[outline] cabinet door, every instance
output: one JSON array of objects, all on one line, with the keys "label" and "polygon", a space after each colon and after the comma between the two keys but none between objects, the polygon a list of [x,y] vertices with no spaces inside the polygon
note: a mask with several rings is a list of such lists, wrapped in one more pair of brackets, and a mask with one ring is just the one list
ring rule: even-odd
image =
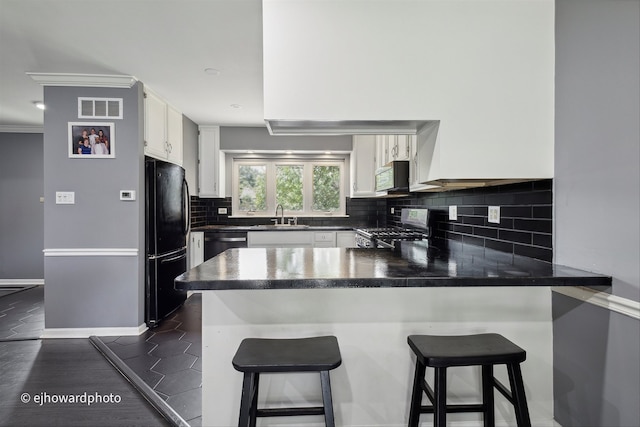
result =
[{"label": "cabinet door", "polygon": [[190,232],[190,246],[189,250],[190,256],[190,269],[204,262],[204,232]]},{"label": "cabinet door", "polygon": [[263,231],[251,232],[247,232],[248,248],[257,247],[262,248],[277,247],[284,248],[288,247],[292,248],[313,247],[313,243],[314,233],[305,231]]},{"label": "cabinet door", "polygon": [[198,187],[198,191],[199,197],[221,198],[225,196],[225,162],[224,153],[220,152],[219,126],[201,126],[199,129],[199,163],[198,174],[199,178]]},{"label": "cabinet door", "polygon": [[146,91],[144,102],[145,109],[144,114],[145,121],[144,125],[145,143],[145,147],[144,151],[146,155],[161,159],[167,159],[166,118],[166,111],[167,107],[165,102],[151,91]]},{"label": "cabinet door", "polygon": [[336,232],[314,232],[314,238],[313,247],[336,247]]},{"label": "cabinet door", "polygon": [[376,161],[375,162],[375,168],[377,169],[382,167],[391,160],[390,157],[389,145],[387,135],[377,135],[373,138],[375,138],[376,153],[375,154]]},{"label": "cabinet door", "polygon": [[410,160],[411,156],[410,146],[410,142],[412,135],[394,135],[395,139],[393,153],[393,160]]},{"label": "cabinet door", "polygon": [[339,247],[353,248],[357,247],[355,240],[355,231],[337,231],[336,234],[336,246]]},{"label": "cabinet door", "polygon": [[351,155],[351,198],[362,197],[371,197],[375,196],[375,179],[374,175],[375,169],[376,143],[375,136],[369,135],[357,135],[353,137],[353,149]]},{"label": "cabinet door", "polygon": [[170,162],[180,165],[183,163],[183,128],[182,113],[171,106],[167,105],[167,157]]}]

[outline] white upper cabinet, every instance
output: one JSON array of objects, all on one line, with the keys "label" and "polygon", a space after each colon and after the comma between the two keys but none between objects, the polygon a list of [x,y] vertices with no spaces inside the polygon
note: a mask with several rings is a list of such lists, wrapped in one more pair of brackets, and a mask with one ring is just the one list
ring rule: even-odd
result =
[{"label": "white upper cabinet", "polygon": [[376,168],[379,168],[392,161],[407,160],[411,159],[410,135],[376,135]]},{"label": "white upper cabinet", "polygon": [[168,161],[181,165],[183,162],[183,117],[181,112],[169,105],[167,105],[167,133],[168,155]]},{"label": "white upper cabinet", "polygon": [[411,156],[410,150],[411,146],[410,145],[411,135],[392,135],[392,139],[390,147],[391,160],[410,160]]},{"label": "white upper cabinet", "polygon": [[199,135],[198,156],[199,160],[198,175],[198,193],[199,197],[210,198],[221,198],[225,197],[225,156],[224,152],[220,151],[220,130],[218,126],[199,126]]},{"label": "white upper cabinet", "polygon": [[350,197],[354,198],[359,197],[375,197],[375,184],[374,177],[376,161],[376,137],[372,135],[355,135],[353,138],[353,148],[350,159],[351,191]]},{"label": "white upper cabinet", "polygon": [[147,88],[145,88],[144,113],[144,125],[145,155],[168,161],[180,165],[183,163],[183,136],[182,113],[168,104],[159,96]]},{"label": "white upper cabinet", "polygon": [[[362,19],[361,2],[263,0],[263,27],[264,113],[266,119],[297,120],[422,120],[440,123],[426,181],[535,179],[553,177],[554,115],[554,2],[550,1],[459,0],[454,2],[427,0],[380,0],[367,5],[367,19]],[[405,156],[399,143],[398,156]]]}]

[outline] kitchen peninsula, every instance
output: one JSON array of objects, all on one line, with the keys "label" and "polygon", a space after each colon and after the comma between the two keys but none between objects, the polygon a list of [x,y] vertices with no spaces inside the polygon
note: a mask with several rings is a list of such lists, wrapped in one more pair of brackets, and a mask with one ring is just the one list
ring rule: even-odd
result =
[{"label": "kitchen peninsula", "polygon": [[[406,426],[413,366],[406,338],[410,334],[457,334],[491,332],[501,333],[528,351],[523,370],[532,424],[553,426],[551,306],[550,286],[609,287],[612,278],[531,259],[450,241],[436,243],[404,242],[396,249],[314,248],[252,248],[230,249],[176,278],[177,289],[203,291],[203,426],[237,426],[242,378],[231,366],[231,360],[241,340],[247,337],[297,337],[321,335],[337,335],[343,358],[343,365],[331,373],[337,426]],[[285,376],[265,377],[261,383],[269,402],[306,403],[319,401],[319,379],[310,374],[294,374]],[[454,403],[476,401],[479,396],[479,373],[469,368],[459,368],[450,372],[450,401]],[[496,418],[498,424],[513,424],[512,408],[496,394]],[[474,426],[481,419],[479,414],[458,414],[454,419]],[[304,420],[305,425],[323,425],[320,416],[315,424],[313,418]],[[506,373],[496,369],[498,377],[506,382]],[[280,425],[277,417],[264,425]]]}]

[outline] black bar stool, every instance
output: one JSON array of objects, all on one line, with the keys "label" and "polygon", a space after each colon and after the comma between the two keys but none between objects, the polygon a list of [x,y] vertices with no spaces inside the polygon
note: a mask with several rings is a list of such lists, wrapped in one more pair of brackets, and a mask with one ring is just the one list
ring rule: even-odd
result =
[{"label": "black bar stool", "polygon": [[[262,339],[252,338],[244,339],[238,349],[232,361],[234,368],[244,374],[239,421],[239,427],[255,427],[257,417],[292,416],[303,415],[324,415],[326,427],[335,427],[329,372],[341,365],[341,357],[337,340],[335,336],[318,337],[295,339]],[[284,373],[287,372],[320,372],[323,403],[321,407],[297,407],[262,409],[257,409],[259,381],[260,373]]]},{"label": "black bar stool", "polygon": [[[408,427],[417,427],[421,413],[434,413],[434,426],[442,427],[446,426],[446,413],[475,412],[483,412],[484,427],[495,427],[494,387],[514,405],[516,418],[518,427],[531,427],[520,365],[526,358],[526,351],[499,334],[479,334],[464,336],[444,336],[412,335],[408,337],[408,344],[417,356]],[[482,404],[466,404],[446,405],[446,371],[448,367],[458,367],[461,366],[482,366]],[[509,377],[510,390],[493,376],[493,367],[500,364],[506,365]],[[425,380],[426,366],[435,368],[434,378],[435,392]],[[422,405],[422,392],[424,391],[432,405]]]}]

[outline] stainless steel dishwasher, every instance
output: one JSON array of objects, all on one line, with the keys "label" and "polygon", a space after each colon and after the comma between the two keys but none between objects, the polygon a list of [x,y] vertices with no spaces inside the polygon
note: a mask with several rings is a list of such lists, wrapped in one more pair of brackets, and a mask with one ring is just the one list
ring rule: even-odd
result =
[{"label": "stainless steel dishwasher", "polygon": [[205,232],[205,236],[204,253],[205,261],[217,255],[230,248],[247,248],[247,231],[215,231],[213,232]]}]

